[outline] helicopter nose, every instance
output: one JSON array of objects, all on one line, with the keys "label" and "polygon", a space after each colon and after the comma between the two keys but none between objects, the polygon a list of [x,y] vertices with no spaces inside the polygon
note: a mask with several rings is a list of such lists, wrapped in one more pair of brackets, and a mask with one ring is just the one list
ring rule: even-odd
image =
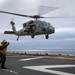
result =
[{"label": "helicopter nose", "polygon": [[53,27],[52,32],[55,33],[55,27]]}]

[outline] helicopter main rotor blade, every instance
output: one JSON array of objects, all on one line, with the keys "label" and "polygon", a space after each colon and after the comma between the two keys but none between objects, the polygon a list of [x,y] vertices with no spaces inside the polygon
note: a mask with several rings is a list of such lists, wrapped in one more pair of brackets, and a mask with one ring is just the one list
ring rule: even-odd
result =
[{"label": "helicopter main rotor blade", "polygon": [[42,16],[38,15],[34,15],[32,16],[26,15],[15,13],[4,11],[0,11],[0,13],[4,13],[13,15],[25,17],[28,17],[36,19],[39,18],[44,18]]},{"label": "helicopter main rotor blade", "polygon": [[25,17],[28,17],[36,19],[41,18],[75,18],[75,16],[62,17],[45,17],[38,15],[34,15],[32,16],[26,15],[15,13],[3,11],[0,11],[0,13],[4,13],[13,15]]},{"label": "helicopter main rotor blade", "polygon": [[20,14],[9,12],[4,11],[0,11],[0,13],[4,13],[14,15],[25,17],[33,17],[31,16]]},{"label": "helicopter main rotor blade", "polygon": [[61,16],[63,17],[42,17],[45,18],[75,18],[75,16],[63,16],[65,17]]},{"label": "helicopter main rotor blade", "polygon": [[53,11],[59,8],[57,7],[45,6],[40,6],[38,9],[38,15],[43,15]]}]

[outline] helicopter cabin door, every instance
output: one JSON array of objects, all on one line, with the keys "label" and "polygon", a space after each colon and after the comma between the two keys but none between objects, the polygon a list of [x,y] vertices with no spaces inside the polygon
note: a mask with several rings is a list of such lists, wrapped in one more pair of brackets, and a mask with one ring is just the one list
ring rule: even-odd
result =
[{"label": "helicopter cabin door", "polygon": [[36,26],[34,25],[30,25],[30,33],[34,33],[34,32],[36,28]]}]

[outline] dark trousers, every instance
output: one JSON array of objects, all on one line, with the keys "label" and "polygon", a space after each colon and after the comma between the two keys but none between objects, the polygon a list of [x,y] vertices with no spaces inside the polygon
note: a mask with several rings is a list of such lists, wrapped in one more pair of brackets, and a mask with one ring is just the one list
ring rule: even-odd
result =
[{"label": "dark trousers", "polygon": [[0,54],[0,59],[1,67],[5,67],[6,55],[5,55],[1,53]]}]

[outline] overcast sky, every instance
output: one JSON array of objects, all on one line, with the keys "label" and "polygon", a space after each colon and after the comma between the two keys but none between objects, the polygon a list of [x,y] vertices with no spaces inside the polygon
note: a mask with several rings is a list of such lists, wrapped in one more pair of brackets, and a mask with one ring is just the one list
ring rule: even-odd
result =
[{"label": "overcast sky", "polygon": [[[51,35],[49,35],[49,39],[45,39],[45,35],[37,36],[36,35],[34,39],[33,39],[29,36],[24,36],[19,38],[21,39],[17,42],[16,40],[17,36],[13,35],[6,35],[2,33],[6,30],[11,30],[11,27],[10,22],[12,19],[13,15],[5,14],[0,13],[0,42],[4,39],[8,40],[10,43],[9,49],[15,49],[13,50],[18,49],[75,49],[75,18],[54,18],[46,19],[48,18],[41,19],[41,20],[49,22],[55,27],[55,33]],[[37,15],[39,12],[39,10],[44,13],[39,13],[42,14],[42,16],[48,17],[52,16],[50,17],[66,17],[75,16],[75,0],[0,0],[0,10],[12,12],[17,13],[28,15]],[[23,23],[28,21],[32,19],[30,18],[21,17],[17,16],[13,16],[15,17],[14,22],[17,24],[15,25],[17,30],[21,29]],[[54,11],[50,12],[49,7],[54,7],[58,8]],[[48,13],[45,14],[43,11],[47,11]],[[43,6],[47,6],[49,8],[46,8]],[[42,9],[41,10],[42,5],[43,7]]]}]

